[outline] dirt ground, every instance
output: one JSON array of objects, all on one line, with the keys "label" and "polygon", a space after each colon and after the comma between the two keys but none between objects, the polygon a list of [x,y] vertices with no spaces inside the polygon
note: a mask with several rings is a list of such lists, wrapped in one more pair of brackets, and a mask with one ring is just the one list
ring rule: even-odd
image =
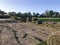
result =
[{"label": "dirt ground", "polygon": [[47,26],[49,27],[45,26],[36,25],[32,23],[0,23],[0,45],[35,45],[39,43],[47,40],[49,36],[52,32],[60,30],[58,29],[60,28],[55,28],[51,27]]}]

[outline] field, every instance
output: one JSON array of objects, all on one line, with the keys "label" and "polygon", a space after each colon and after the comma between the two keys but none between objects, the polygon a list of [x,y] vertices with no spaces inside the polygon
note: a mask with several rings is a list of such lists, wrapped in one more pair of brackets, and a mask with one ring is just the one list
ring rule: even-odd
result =
[{"label": "field", "polygon": [[60,18],[38,18],[38,20],[43,21],[60,21]]},{"label": "field", "polygon": [[[41,26],[30,23],[26,22],[28,23],[0,23],[0,36],[1,36],[0,40],[2,40],[0,43],[2,45],[37,45],[38,44],[39,45],[40,42],[43,42],[47,40],[48,37],[51,33],[57,31],[58,30],[60,30],[52,27]],[[43,45],[45,44],[41,43],[41,45],[43,44]],[[2,36],[2,34],[3,34],[3,35]],[[8,42],[7,43],[7,41],[8,41]]]},{"label": "field", "polygon": [[[20,23],[0,23],[0,44],[3,45],[46,45],[46,41],[47,41],[49,34],[50,36],[52,32],[59,31],[60,29],[60,21],[59,23],[60,20],[59,18],[43,18],[39,18],[39,20],[42,20],[46,22],[47,20],[48,21],[48,22],[49,23],[43,23],[40,25],[39,25],[35,23],[33,25],[33,22],[29,22],[23,23],[24,22]],[[52,20],[52,19],[55,20],[59,20],[56,24],[53,24],[53,22],[50,22]],[[48,20],[50,20],[49,22]],[[47,27],[47,25],[48,25],[48,26]]]}]

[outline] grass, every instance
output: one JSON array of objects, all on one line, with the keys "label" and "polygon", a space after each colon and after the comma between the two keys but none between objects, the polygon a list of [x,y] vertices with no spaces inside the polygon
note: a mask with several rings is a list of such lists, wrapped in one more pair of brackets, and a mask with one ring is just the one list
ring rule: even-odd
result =
[{"label": "grass", "polygon": [[60,21],[60,18],[38,18],[38,20],[43,21]]},{"label": "grass", "polygon": [[36,45],[47,45],[46,41],[44,42],[42,42]]}]

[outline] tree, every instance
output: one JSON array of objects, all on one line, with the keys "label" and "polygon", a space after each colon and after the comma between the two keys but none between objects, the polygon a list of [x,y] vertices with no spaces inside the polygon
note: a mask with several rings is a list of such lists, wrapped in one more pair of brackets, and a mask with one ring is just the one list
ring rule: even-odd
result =
[{"label": "tree", "polygon": [[12,17],[14,18],[11,19],[17,19],[16,14],[16,12],[9,12],[8,14]]},{"label": "tree", "polygon": [[49,13],[49,17],[53,17],[54,14],[53,10],[50,10]]},{"label": "tree", "polygon": [[29,22],[30,21],[31,23],[32,19],[32,15],[29,11],[28,13],[24,13],[24,15],[27,21],[27,18]]},{"label": "tree", "polygon": [[23,16],[22,15],[21,11],[20,13],[19,11],[16,16],[19,17]]},{"label": "tree", "polygon": [[45,11],[46,17],[52,17],[54,14],[53,10],[47,11],[49,10]]},{"label": "tree", "polygon": [[54,16],[52,17],[59,17],[60,16],[59,12],[54,12]]},{"label": "tree", "polygon": [[4,15],[5,14],[7,13],[5,12],[0,10],[0,14]]},{"label": "tree", "polygon": [[33,13],[33,17],[37,16],[36,15],[34,11]]},{"label": "tree", "polygon": [[45,18],[46,16],[44,13],[39,16],[41,18]]},{"label": "tree", "polygon": [[48,17],[49,17],[49,11],[47,9],[45,12],[45,16]]},{"label": "tree", "polygon": [[37,12],[35,16],[38,18],[40,14],[38,13]]},{"label": "tree", "polygon": [[29,11],[28,13],[28,17],[30,22],[32,21],[32,15]]},{"label": "tree", "polygon": [[11,16],[16,16],[16,12],[9,12],[8,14]]}]

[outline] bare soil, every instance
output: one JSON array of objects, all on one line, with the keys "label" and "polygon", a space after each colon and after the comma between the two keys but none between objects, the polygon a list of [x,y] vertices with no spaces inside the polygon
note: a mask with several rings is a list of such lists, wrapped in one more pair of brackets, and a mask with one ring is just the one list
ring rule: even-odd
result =
[{"label": "bare soil", "polygon": [[0,23],[0,45],[35,45],[39,43],[40,42],[46,41],[49,35],[53,32],[58,30],[60,30],[52,27],[40,26],[39,26],[29,23]]}]

